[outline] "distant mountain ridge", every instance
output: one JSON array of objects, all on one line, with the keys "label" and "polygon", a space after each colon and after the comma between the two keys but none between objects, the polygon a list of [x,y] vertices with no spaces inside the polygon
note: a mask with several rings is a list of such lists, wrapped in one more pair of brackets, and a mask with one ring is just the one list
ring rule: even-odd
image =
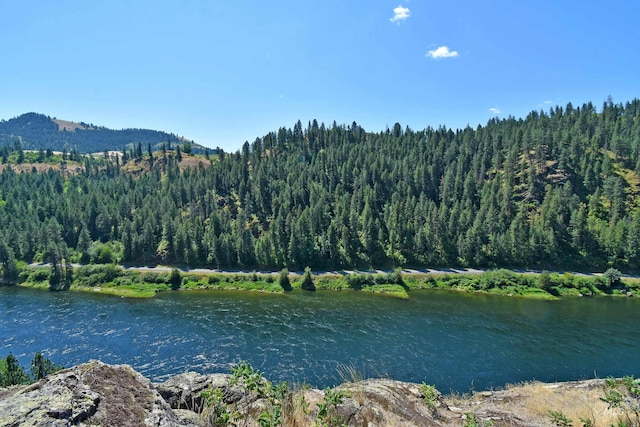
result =
[{"label": "distant mountain ridge", "polygon": [[73,122],[50,117],[46,115],[30,112],[11,119],[0,121],[0,145],[13,144],[18,140],[24,149],[50,149],[58,151],[67,150],[75,150],[82,153],[122,150],[140,142],[145,150],[150,143],[153,150],[158,150],[163,143],[169,143],[177,145],[191,145],[192,151],[196,153],[205,151],[206,147],[174,134],[161,131],[145,129],[129,129],[115,130],[82,122]]}]

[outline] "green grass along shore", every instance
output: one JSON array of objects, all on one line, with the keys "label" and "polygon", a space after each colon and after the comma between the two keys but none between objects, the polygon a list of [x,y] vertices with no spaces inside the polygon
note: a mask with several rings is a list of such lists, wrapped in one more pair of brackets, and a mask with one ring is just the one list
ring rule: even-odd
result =
[{"label": "green grass along shore", "polygon": [[[356,273],[350,274],[324,273],[311,276],[315,290],[360,291],[409,300],[411,291],[422,289],[441,289],[541,299],[556,299],[562,296],[598,296],[602,295],[625,296],[640,292],[640,279],[628,278],[612,280],[604,276],[586,276],[569,273],[518,273],[508,270],[489,270],[479,274],[404,273],[398,270],[388,273]],[[151,298],[159,292],[174,290],[191,290],[195,289],[248,291],[280,294],[288,292],[302,292],[304,275],[284,273],[290,280],[291,290],[286,292],[280,282],[283,273],[225,272],[202,273],[186,272],[175,269],[168,272],[144,271],[123,268],[113,264],[92,264],[73,269],[73,279],[68,290],[98,293],[130,298]],[[51,289],[49,278],[51,267],[35,266],[24,266],[18,281],[18,286],[41,289]]]}]

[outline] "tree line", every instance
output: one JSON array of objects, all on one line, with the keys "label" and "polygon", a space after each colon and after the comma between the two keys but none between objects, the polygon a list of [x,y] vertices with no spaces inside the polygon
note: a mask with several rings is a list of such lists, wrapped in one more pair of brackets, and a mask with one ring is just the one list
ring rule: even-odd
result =
[{"label": "tree line", "polygon": [[0,387],[7,387],[15,385],[32,383],[40,380],[51,374],[64,368],[55,364],[49,359],[43,356],[41,352],[36,352],[30,364],[30,375],[19,362],[17,358],[11,353],[4,358],[0,358]]},{"label": "tree line", "polygon": [[125,144],[132,146],[137,142],[145,146],[149,144],[155,147],[163,143],[187,146],[195,152],[201,153],[205,150],[201,145],[185,140],[174,134],[160,131],[144,129],[127,129],[115,130],[82,122],[75,125],[74,129],[61,128],[53,119],[43,114],[33,113],[27,113],[11,119],[0,121],[0,145],[12,145],[17,138],[25,149],[35,150],[48,148],[55,151],[101,152],[105,150],[113,150]]},{"label": "tree line", "polygon": [[127,173],[122,157],[103,159],[85,158],[83,172],[73,175],[52,168],[45,172],[18,173],[6,166],[0,175],[0,262],[6,272],[10,259],[28,261],[56,261],[63,282],[65,261],[153,263],[245,269],[312,266],[315,270],[333,268],[410,266],[549,267],[638,270],[640,260],[640,100],[616,104],[609,98],[599,111],[592,103],[534,111],[524,118],[491,119],[485,126],[453,130],[443,126],[416,131],[398,124],[382,132],[370,133],[357,124],[327,126],[314,120],[304,127],[299,120],[292,128],[280,128],[231,153],[219,152],[216,159],[202,161],[197,167],[184,168],[175,156],[140,151],[127,162],[148,162],[151,166],[140,173]]}]

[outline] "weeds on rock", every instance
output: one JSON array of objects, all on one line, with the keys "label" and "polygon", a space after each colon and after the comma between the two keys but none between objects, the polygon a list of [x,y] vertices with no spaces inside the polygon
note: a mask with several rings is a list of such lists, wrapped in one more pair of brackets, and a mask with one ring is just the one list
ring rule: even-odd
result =
[{"label": "weeds on rock", "polygon": [[486,421],[479,421],[475,413],[466,413],[464,416],[464,421],[463,427],[493,427],[494,425],[493,421],[490,420]]},{"label": "weeds on rock", "polygon": [[[219,388],[210,388],[201,394],[205,407],[203,411],[203,416],[208,426],[246,426],[250,424],[250,420],[254,419],[262,427],[277,427],[285,425],[296,425],[295,420],[300,417],[304,418],[308,411],[308,405],[302,394],[295,395],[286,381],[275,385],[263,377],[261,372],[251,366],[248,362],[242,361],[231,368],[231,375],[228,381],[228,385],[241,387],[244,391],[244,397],[235,403],[225,403],[223,390]],[[262,399],[261,412],[256,415],[255,407],[256,399]]]},{"label": "weeds on rock", "polygon": [[635,427],[640,426],[640,379],[636,379],[632,376],[626,376],[619,382],[613,377],[607,378],[605,382],[605,397],[600,399],[607,404],[609,409],[617,409],[620,413],[618,421],[618,426]]},{"label": "weeds on rock", "polygon": [[261,427],[276,427],[282,425],[282,408],[278,405],[270,405],[267,409],[260,414],[258,421]]},{"label": "weeds on rock", "polygon": [[572,421],[565,415],[561,411],[557,411],[549,410],[548,413],[549,417],[551,421],[555,426],[562,427],[572,427]]},{"label": "weeds on rock", "polygon": [[432,412],[435,415],[437,411],[437,406],[441,397],[440,394],[434,385],[429,385],[423,382],[419,387],[419,391],[423,396],[424,401],[427,406]]},{"label": "weeds on rock", "polygon": [[325,391],[323,402],[315,404],[318,406],[318,411],[316,419],[316,426],[323,427],[331,427],[346,426],[346,420],[338,412],[338,406],[342,404],[346,396],[343,391],[327,388]]},{"label": "weeds on rock", "polygon": [[[607,405],[607,409],[613,412],[617,418],[615,426],[611,423],[611,427],[640,427],[640,380],[636,379],[632,376],[626,376],[620,380],[610,377],[605,380],[603,391],[605,395],[599,399]],[[573,421],[562,412],[549,410],[548,415],[551,421],[555,426],[562,427],[573,427]],[[593,427],[597,425],[596,422],[597,417],[592,413],[591,418],[580,418],[580,427]]]},{"label": "weeds on rock", "polygon": [[209,387],[210,388],[204,391],[199,395],[203,398],[204,404],[204,408],[202,415],[207,426],[216,427],[222,427],[227,426],[240,419],[241,415],[233,406],[228,406],[224,400],[223,392],[221,389]]}]

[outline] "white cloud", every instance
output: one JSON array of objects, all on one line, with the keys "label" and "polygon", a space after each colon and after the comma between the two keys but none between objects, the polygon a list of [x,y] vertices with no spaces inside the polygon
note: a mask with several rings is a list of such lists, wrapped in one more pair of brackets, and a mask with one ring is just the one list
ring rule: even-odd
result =
[{"label": "white cloud", "polygon": [[435,59],[448,58],[455,57],[459,56],[457,51],[452,51],[446,46],[441,46],[433,50],[431,50],[427,52],[426,56]]},{"label": "white cloud", "polygon": [[403,5],[400,5],[393,9],[394,15],[390,20],[390,21],[395,23],[395,22],[399,23],[401,21],[408,19],[410,16],[410,9],[402,6]]},{"label": "white cloud", "polygon": [[545,108],[551,105],[552,103],[552,101],[550,100],[546,100],[536,105],[539,108],[545,107]]},{"label": "white cloud", "polygon": [[489,108],[489,111],[493,114],[497,115],[501,113],[502,112],[499,108],[493,107],[494,108]]}]

